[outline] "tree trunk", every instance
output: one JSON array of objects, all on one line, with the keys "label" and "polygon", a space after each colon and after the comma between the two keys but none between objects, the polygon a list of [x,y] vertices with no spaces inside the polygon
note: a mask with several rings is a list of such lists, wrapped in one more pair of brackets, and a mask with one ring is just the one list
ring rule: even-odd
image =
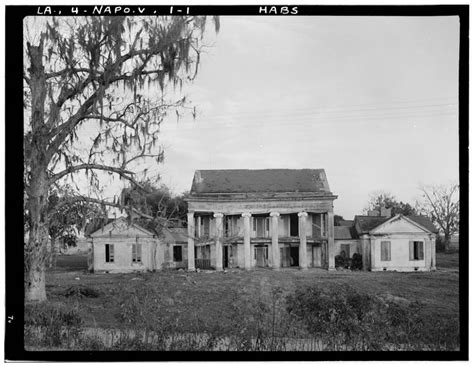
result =
[{"label": "tree trunk", "polygon": [[42,169],[38,164],[32,171],[30,183],[28,189],[28,207],[30,218],[30,224],[29,241],[25,243],[24,258],[25,301],[42,301],[46,300],[45,280],[45,273],[48,256],[48,240],[47,205],[47,195],[48,189],[46,175],[46,169]]},{"label": "tree trunk", "polygon": [[444,249],[445,253],[448,253],[450,251],[450,247],[451,235],[449,234],[445,234],[444,243]]},{"label": "tree trunk", "polygon": [[26,259],[28,264],[29,268],[25,273],[25,301],[46,301],[45,278],[45,262],[40,253],[36,253],[36,255],[31,255]]}]

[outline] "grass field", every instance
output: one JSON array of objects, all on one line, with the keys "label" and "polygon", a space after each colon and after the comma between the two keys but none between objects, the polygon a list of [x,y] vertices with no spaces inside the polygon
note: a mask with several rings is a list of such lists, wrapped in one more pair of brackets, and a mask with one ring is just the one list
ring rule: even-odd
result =
[{"label": "grass field", "polygon": [[[114,326],[117,322],[114,315],[122,299],[129,294],[149,286],[162,295],[157,301],[163,306],[163,311],[172,316],[186,317],[191,315],[200,317],[208,324],[219,320],[219,312],[223,317],[235,297],[270,299],[272,288],[280,288],[283,294],[289,294],[298,286],[319,284],[323,286],[334,284],[347,284],[369,294],[380,295],[389,294],[425,304],[426,317],[445,317],[447,313],[454,318],[458,318],[458,274],[440,271],[423,273],[359,272],[344,271],[328,272],[324,270],[311,269],[305,272],[294,269],[284,269],[277,271],[262,269],[249,272],[237,270],[219,273],[214,271],[195,273],[169,271],[141,274],[95,274],[85,273],[86,261],[84,257],[72,256],[64,256],[58,260],[58,267],[47,274],[47,288],[48,296],[51,301],[67,301],[62,294],[68,287],[81,284],[97,289],[102,295],[95,299],[82,299],[81,305],[89,325]],[[439,254],[438,265],[440,269],[457,269],[457,254]],[[216,309],[215,313],[209,314],[210,307]]]},{"label": "grass field", "polygon": [[[458,255],[440,253],[437,257],[439,271],[422,273],[329,271],[313,269],[303,272],[296,269],[283,269],[279,271],[260,269],[251,271],[231,270],[226,272],[204,271],[193,273],[173,270],[150,273],[107,274],[87,272],[87,259],[82,256],[62,256],[58,258],[57,267],[50,270],[46,276],[48,301],[51,305],[66,306],[76,309],[86,327],[106,329],[119,329],[149,326],[148,321],[162,322],[176,333],[199,332],[231,332],[247,321],[249,327],[259,321],[255,311],[262,304],[275,304],[283,309],[285,298],[297,289],[309,286],[334,289],[347,285],[359,292],[373,297],[398,299],[403,302],[420,304],[419,315],[428,325],[428,329],[459,324],[459,290]],[[71,289],[86,288],[96,292],[97,297],[71,296]],[[269,312],[267,308],[261,311]]]}]

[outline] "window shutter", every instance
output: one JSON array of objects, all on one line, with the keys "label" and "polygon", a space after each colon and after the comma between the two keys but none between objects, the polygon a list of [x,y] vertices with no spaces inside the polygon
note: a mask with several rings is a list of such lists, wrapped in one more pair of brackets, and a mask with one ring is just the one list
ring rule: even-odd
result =
[{"label": "window shutter", "polygon": [[414,241],[409,241],[409,260],[414,260]]},{"label": "window shutter", "polygon": [[424,253],[423,242],[421,241],[419,242],[418,243],[418,258],[419,260],[423,260],[424,258]]},{"label": "window shutter", "polygon": [[142,253],[141,248],[142,247],[141,244],[137,244],[137,261],[140,262],[141,262]]},{"label": "window shutter", "polygon": [[136,251],[137,247],[136,249],[136,244],[132,244],[132,262],[136,262],[137,255]]},{"label": "window shutter", "polygon": [[391,242],[389,242],[391,241],[387,242],[386,249],[386,253],[387,251],[386,255],[387,261],[391,261]]}]

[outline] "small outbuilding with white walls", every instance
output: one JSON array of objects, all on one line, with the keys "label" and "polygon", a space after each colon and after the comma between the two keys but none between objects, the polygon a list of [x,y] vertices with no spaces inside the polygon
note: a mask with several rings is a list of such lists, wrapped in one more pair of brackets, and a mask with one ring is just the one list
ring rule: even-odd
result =
[{"label": "small outbuilding with white walls", "polygon": [[90,238],[92,270],[96,272],[100,271],[116,273],[153,270],[157,268],[156,258],[159,241],[154,234],[135,223],[130,223],[124,218],[119,218],[109,223],[102,228],[90,234]]},{"label": "small outbuilding with white walls", "polygon": [[362,255],[367,258],[370,265],[370,270],[375,271],[428,271],[436,269],[436,255],[435,240],[436,230],[431,222],[425,216],[409,216],[397,215],[377,225],[366,234],[361,235],[362,246],[362,250],[369,251],[370,255]]}]

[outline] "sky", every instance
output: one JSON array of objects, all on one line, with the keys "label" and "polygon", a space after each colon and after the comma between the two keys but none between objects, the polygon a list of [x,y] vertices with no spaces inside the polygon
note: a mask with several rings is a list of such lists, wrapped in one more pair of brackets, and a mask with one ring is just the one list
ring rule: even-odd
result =
[{"label": "sky", "polygon": [[[420,186],[459,182],[458,104],[459,22],[457,16],[429,17],[281,16],[256,16],[252,17],[222,16],[220,30],[216,36],[210,23],[204,41],[207,46],[202,56],[198,74],[193,83],[184,86],[183,92],[197,110],[196,120],[186,113],[178,122],[173,111],[161,126],[160,141],[165,153],[164,163],[149,162],[138,167],[136,171],[146,168],[150,177],[160,175],[161,181],[177,194],[190,190],[194,171],[202,169],[325,169],[331,191],[339,197],[334,201],[335,213],[348,219],[363,212],[371,194],[380,191],[391,193],[399,200],[413,205],[421,196]],[[128,183],[112,177],[100,181],[104,198],[113,200]],[[83,136],[89,141],[95,134],[86,129]],[[82,186],[89,187],[85,177]]]},{"label": "sky", "polygon": [[200,169],[324,168],[332,191],[339,198],[334,201],[335,213],[350,218],[362,212],[371,193],[382,190],[392,193],[401,201],[413,203],[420,195],[419,186],[425,184],[444,184],[458,181],[458,103],[459,21],[457,17],[249,17],[222,16],[220,33],[206,38],[210,47],[202,58],[198,78],[184,90],[198,111],[197,120],[185,117],[178,122],[172,117],[162,125],[161,142],[165,150],[165,162],[149,170],[161,175],[163,182],[179,193],[190,189],[194,171]]}]

